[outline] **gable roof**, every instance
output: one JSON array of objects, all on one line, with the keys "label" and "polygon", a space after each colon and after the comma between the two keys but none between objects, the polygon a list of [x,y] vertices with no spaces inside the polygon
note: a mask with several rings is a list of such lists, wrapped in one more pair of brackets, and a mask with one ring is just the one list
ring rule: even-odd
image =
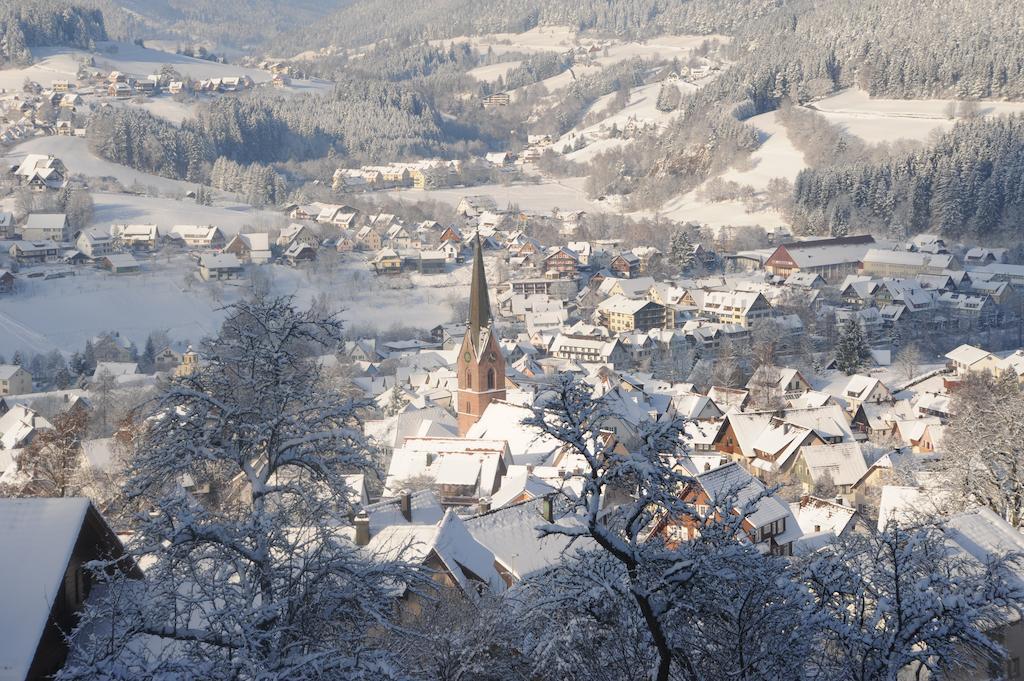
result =
[{"label": "gable roof", "polygon": [[47,624],[55,599],[59,592],[77,540],[90,507],[90,500],[83,498],[20,498],[16,499],[0,499],[0,583],[3,603],[0,616],[0,679],[26,679]]}]

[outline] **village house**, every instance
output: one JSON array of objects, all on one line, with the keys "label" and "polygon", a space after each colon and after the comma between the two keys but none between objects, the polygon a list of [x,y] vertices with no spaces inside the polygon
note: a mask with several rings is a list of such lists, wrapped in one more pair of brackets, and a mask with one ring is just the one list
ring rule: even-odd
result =
[{"label": "village house", "polygon": [[64,186],[66,177],[66,169],[63,163],[52,155],[38,154],[28,154],[15,170],[15,174],[23,183],[38,191],[49,189],[59,189]]},{"label": "village house", "polygon": [[156,224],[116,224],[111,226],[110,233],[116,244],[133,250],[153,251],[157,249],[160,235]]},{"label": "village house", "polygon": [[35,213],[29,215],[26,222],[21,231],[22,239],[29,241],[51,240],[57,242],[64,242],[68,240],[68,226],[65,214],[57,213]]},{"label": "village house", "polygon": [[182,354],[170,347],[166,347],[156,353],[154,357],[154,366],[157,372],[172,372],[179,367],[182,362]]},{"label": "village house", "polygon": [[418,267],[420,274],[442,274],[446,272],[448,259],[444,251],[426,250],[419,253]]},{"label": "village house", "polygon": [[792,470],[793,476],[801,482],[806,492],[811,492],[817,489],[834,489],[835,496],[841,496],[852,502],[851,494],[853,486],[868,470],[859,442],[842,442],[842,443],[805,446],[798,451]]},{"label": "village house", "polygon": [[62,251],[60,245],[52,241],[46,240],[42,241],[25,241],[15,242],[10,248],[10,254],[13,259],[20,264],[39,264],[47,262],[55,262],[60,260]]},{"label": "village house", "polygon": [[290,265],[294,267],[303,263],[307,263],[315,261],[317,257],[317,249],[299,240],[294,240],[282,254],[282,258]]},{"label": "village house", "polygon": [[276,241],[276,245],[280,247],[285,248],[296,242],[304,244],[314,248],[318,248],[320,244],[320,239],[310,226],[298,223],[294,223],[283,229],[282,229]]},{"label": "village house", "polygon": [[876,244],[872,235],[859,235],[855,236],[814,239],[785,243],[778,246],[764,263],[764,269],[773,275],[786,279],[795,272],[809,272],[821,275],[825,281],[834,284],[842,280],[846,275],[855,273],[865,255]]},{"label": "village house", "polygon": [[[0,544],[5,548],[0,554],[0,571],[4,576],[0,594],[5,606],[0,611],[0,629],[6,632],[0,660],[0,668],[8,679],[50,679],[63,667],[69,648],[67,636],[74,628],[96,579],[85,566],[92,561],[116,559],[124,555],[122,544],[87,498],[20,498],[0,500]],[[140,580],[143,576],[132,560],[127,559],[115,567]]]},{"label": "village house", "polygon": [[362,250],[379,251],[383,246],[383,239],[380,232],[379,232],[369,225],[365,225],[356,233],[356,243]]},{"label": "village house", "polygon": [[640,275],[641,269],[641,263],[639,257],[631,252],[624,252],[618,254],[612,258],[609,264],[609,268],[615,276],[626,278],[634,278]]},{"label": "village house", "polygon": [[388,248],[383,248],[377,252],[372,261],[373,266],[377,274],[397,274],[402,272],[402,258],[394,249]]},{"label": "village house", "polygon": [[103,234],[99,234],[89,231],[84,231],[79,234],[76,243],[76,248],[91,259],[96,260],[112,253],[113,253],[113,241],[110,236]]},{"label": "village house", "polygon": [[[765,486],[736,463],[731,462],[696,475],[684,489],[682,498],[693,505],[697,514],[704,517],[728,513],[741,513],[746,505],[752,504],[752,508],[742,520],[742,535],[737,539],[755,545],[762,553],[785,556],[792,555],[794,542],[802,536],[800,527],[787,504],[766,492]],[[700,532],[700,524],[696,519],[663,517],[655,524],[654,534],[659,534],[671,545],[697,538]]]},{"label": "village house", "polygon": [[249,234],[239,234],[233,237],[224,248],[223,252],[235,255],[240,261],[255,264],[264,264],[270,262],[272,255],[270,247],[269,233],[251,233]]},{"label": "village house", "polygon": [[704,296],[700,311],[718,323],[735,324],[745,328],[749,328],[759,321],[773,317],[774,311],[764,295],[758,292],[740,291],[725,292],[721,291],[710,291]]},{"label": "village house", "polygon": [[441,505],[446,506],[470,506],[475,504],[483,497],[491,496],[499,489],[501,480],[512,461],[508,443],[503,440],[473,439],[434,437],[408,437],[402,446],[394,449],[385,484],[385,488],[394,492],[402,489],[408,481],[418,478],[431,478],[439,491]]},{"label": "village house", "polygon": [[17,281],[15,275],[8,270],[4,269],[0,269],[0,293],[10,293],[14,291]]},{"label": "village house", "polygon": [[579,264],[579,260],[577,255],[567,247],[557,247],[543,257],[543,270],[546,275],[562,278],[573,278],[578,272]]},{"label": "village house", "polygon": [[141,265],[131,253],[111,253],[100,258],[99,261],[102,268],[107,270],[114,274],[126,274],[141,272]]},{"label": "village house", "polygon": [[191,248],[221,249],[226,245],[225,237],[218,227],[210,225],[176,225],[171,229],[170,236],[179,239],[187,246]]},{"label": "village house", "polygon": [[911,277],[924,274],[939,275],[945,271],[961,269],[955,257],[949,254],[933,254],[880,249],[872,248],[865,253],[861,261],[861,265],[859,269],[861,274],[879,277],[890,277],[894,278]]},{"label": "village house", "polygon": [[345,229],[353,229],[360,215],[359,210],[347,205],[324,204],[314,220],[319,224],[328,224]]},{"label": "village house", "polygon": [[666,320],[666,307],[653,302],[644,300],[632,300],[621,295],[614,295],[598,305],[597,312],[600,323],[614,333],[637,331],[647,331],[654,328],[664,327]]},{"label": "village house", "polygon": [[15,395],[29,393],[33,392],[33,382],[31,374],[22,367],[18,365],[2,364],[0,367],[0,396]]},{"label": "village house", "polygon": [[242,264],[234,254],[223,253],[219,254],[207,253],[201,256],[199,262],[199,270],[201,278],[207,281],[211,280],[232,279],[241,276],[243,269]]}]

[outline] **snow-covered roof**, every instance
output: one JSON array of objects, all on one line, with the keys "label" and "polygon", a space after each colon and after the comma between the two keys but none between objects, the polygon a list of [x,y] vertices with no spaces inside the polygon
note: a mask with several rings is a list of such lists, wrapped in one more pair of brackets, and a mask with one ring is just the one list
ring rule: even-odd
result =
[{"label": "snow-covered roof", "polygon": [[475,539],[454,509],[449,509],[439,523],[433,526],[415,525],[397,525],[386,528],[372,538],[366,548],[371,554],[388,559],[400,558],[409,562],[423,562],[432,553],[438,557],[457,584],[467,595],[475,596],[476,592],[470,583],[481,579],[492,593],[501,593],[506,586],[495,566],[495,557],[491,550]]},{"label": "snow-covered roof", "polygon": [[9,380],[21,369],[21,365],[0,364],[0,380]]},{"label": "snow-covered roof", "polygon": [[[728,497],[734,508],[741,509],[765,491],[765,486],[737,463],[732,462],[701,474],[695,478],[713,503],[723,503]],[[773,496],[769,495],[763,497],[754,504],[747,518],[755,527],[761,527],[769,523],[790,515],[789,509],[784,503]]]},{"label": "snow-covered roof", "polygon": [[951,361],[969,366],[974,364],[990,356],[989,352],[969,344],[963,344],[949,352],[944,356]]},{"label": "snow-covered roof", "polygon": [[540,478],[536,476],[525,466],[513,466],[506,475],[502,477],[500,488],[491,497],[491,508],[500,508],[509,504],[514,500],[524,495],[528,498],[536,498],[546,496],[555,493],[556,489]]},{"label": "snow-covered roof", "polygon": [[514,464],[531,464],[540,465],[546,461],[561,448],[562,443],[537,429],[522,425],[523,420],[533,414],[530,409],[500,401],[494,401],[489,404],[481,417],[469,430],[465,436],[470,439],[481,438],[506,441]]},{"label": "snow-covered roof", "polygon": [[31,437],[40,429],[52,429],[52,424],[32,409],[19,404],[12,407],[0,418],[0,448],[9,450],[18,448],[28,443]]},{"label": "snow-covered roof", "polygon": [[798,502],[790,504],[791,511],[805,534],[826,531],[838,537],[852,526],[856,513],[856,509],[824,499],[809,496],[803,498]]},{"label": "snow-covered roof", "polygon": [[88,499],[80,498],[0,498],[0,579],[3,606],[0,610],[0,679],[15,681],[27,678],[35,654],[48,622],[55,599],[59,593],[90,503]]},{"label": "snow-covered roof", "polygon": [[827,474],[836,485],[852,485],[858,481],[868,469],[859,443],[855,442],[841,442],[843,443],[812,446],[804,446],[801,451],[803,458],[812,479],[816,482],[821,481]]},{"label": "snow-covered roof", "polygon": [[[540,537],[536,527],[547,523],[542,513],[547,500],[537,498],[500,508],[467,520],[465,525],[476,539],[491,550],[500,563],[520,580],[526,578],[563,561],[567,555],[594,547],[592,540],[579,538],[574,541],[567,537],[555,534]],[[567,527],[579,527],[583,522],[576,516],[571,514],[559,516],[556,511],[554,519],[556,524]]]}]

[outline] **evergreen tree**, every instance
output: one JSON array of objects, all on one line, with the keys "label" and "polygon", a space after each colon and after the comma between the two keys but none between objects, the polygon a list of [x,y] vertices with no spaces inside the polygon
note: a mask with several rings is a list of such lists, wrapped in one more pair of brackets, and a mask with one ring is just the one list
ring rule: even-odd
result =
[{"label": "evergreen tree", "polygon": [[687,272],[692,269],[695,263],[694,248],[686,231],[682,229],[678,229],[673,235],[670,242],[669,253],[669,262],[681,272]]},{"label": "evergreen tree", "polygon": [[852,375],[862,368],[870,357],[870,349],[865,338],[860,324],[856,320],[852,319],[846,322],[836,347],[836,367],[848,375]]}]

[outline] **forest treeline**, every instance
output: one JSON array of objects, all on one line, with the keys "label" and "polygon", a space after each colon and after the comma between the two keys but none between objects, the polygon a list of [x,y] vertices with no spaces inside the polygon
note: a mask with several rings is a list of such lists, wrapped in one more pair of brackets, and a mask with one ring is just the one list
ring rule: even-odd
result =
[{"label": "forest treeline", "polygon": [[18,65],[28,64],[31,60],[30,48],[39,46],[64,45],[86,48],[93,42],[107,39],[103,13],[96,9],[60,0],[0,0],[0,62],[11,62]]},{"label": "forest treeline", "polygon": [[950,237],[970,241],[978,241],[1017,234],[1024,224],[1024,117],[1017,116],[961,121],[927,148],[873,163],[861,163],[803,170],[795,181],[793,224],[800,231],[839,234],[867,229],[900,237],[934,229]]}]

